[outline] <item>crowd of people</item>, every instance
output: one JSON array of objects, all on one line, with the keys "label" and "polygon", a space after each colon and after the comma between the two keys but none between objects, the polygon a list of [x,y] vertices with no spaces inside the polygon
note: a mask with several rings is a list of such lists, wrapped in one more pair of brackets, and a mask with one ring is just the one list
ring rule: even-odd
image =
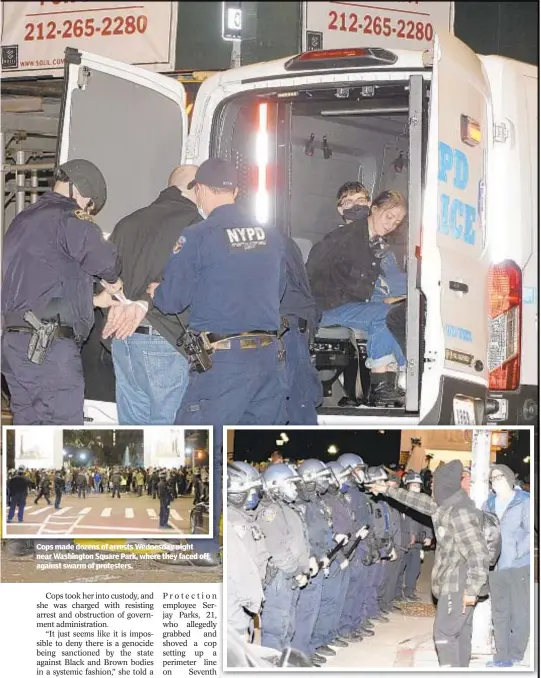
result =
[{"label": "crowd of people", "polygon": [[199,468],[184,467],[165,469],[167,468],[109,466],[99,467],[71,467],[53,471],[46,469],[30,469],[20,466],[17,470],[12,469],[8,472],[7,485],[7,504],[9,508],[7,522],[12,522],[17,511],[18,522],[24,522],[24,510],[29,497],[34,499],[33,503],[38,504],[43,497],[47,504],[51,504],[51,495],[54,494],[54,509],[60,509],[63,495],[70,494],[85,499],[88,494],[111,494],[111,499],[120,498],[130,493],[140,498],[144,494],[160,501],[160,527],[168,528],[170,503],[180,497],[193,497],[193,503],[209,501],[209,475],[207,467]]},{"label": "crowd of people", "polygon": [[259,616],[260,645],[280,651],[290,647],[300,652],[317,668],[345,647],[375,633],[405,601],[419,601],[416,588],[425,549],[435,547],[435,557],[431,575],[432,593],[437,602],[433,640],[441,667],[468,667],[471,655],[473,609],[479,600],[491,595],[496,654],[490,666],[510,666],[523,662],[529,636],[529,591],[530,553],[529,494],[516,486],[514,473],[504,464],[491,467],[491,493],[481,512],[469,497],[472,471],[457,460],[439,466],[426,493],[421,475],[409,469],[401,476],[383,467],[367,467],[358,455],[348,453],[327,464],[315,458],[296,464],[284,462],[277,454],[263,470],[240,460],[229,464],[227,472],[227,611],[228,625],[249,642],[254,642],[254,621]]}]

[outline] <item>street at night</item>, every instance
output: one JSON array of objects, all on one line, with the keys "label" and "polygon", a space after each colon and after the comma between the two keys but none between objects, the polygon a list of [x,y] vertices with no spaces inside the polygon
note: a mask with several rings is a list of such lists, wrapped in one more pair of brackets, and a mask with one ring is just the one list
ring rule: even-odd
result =
[{"label": "street at night", "polygon": [[140,497],[132,493],[122,494],[120,499],[112,499],[111,493],[88,494],[85,499],[69,494],[63,496],[60,509],[55,510],[53,501],[49,506],[42,498],[37,506],[33,502],[33,495],[30,495],[24,515],[24,523],[13,522],[7,525],[7,536],[26,535],[47,535],[51,536],[74,535],[84,536],[93,535],[146,535],[170,533],[172,534],[189,532],[189,514],[193,504],[192,497],[182,497],[173,501],[170,509],[169,530],[159,529],[159,501],[144,494]]}]

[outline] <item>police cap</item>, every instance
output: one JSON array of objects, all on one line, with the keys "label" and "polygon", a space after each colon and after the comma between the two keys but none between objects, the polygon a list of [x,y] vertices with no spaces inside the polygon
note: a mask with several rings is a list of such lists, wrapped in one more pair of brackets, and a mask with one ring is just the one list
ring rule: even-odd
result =
[{"label": "police cap", "polygon": [[73,159],[59,166],[58,171],[64,173],[75,186],[81,195],[86,198],[90,198],[93,203],[93,212],[96,213],[102,209],[107,199],[107,186],[104,176],[95,164],[85,159]]},{"label": "police cap", "polygon": [[213,188],[228,189],[232,191],[237,187],[238,183],[237,171],[234,165],[230,162],[217,158],[210,158],[202,163],[197,170],[194,179],[188,184],[187,189],[192,190],[196,184],[199,184]]}]

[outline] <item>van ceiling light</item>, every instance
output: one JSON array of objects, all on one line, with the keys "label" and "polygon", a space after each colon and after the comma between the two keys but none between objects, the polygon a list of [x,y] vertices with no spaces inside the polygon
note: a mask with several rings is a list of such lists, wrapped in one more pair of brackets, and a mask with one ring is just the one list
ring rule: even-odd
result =
[{"label": "van ceiling light", "polygon": [[381,65],[394,65],[398,59],[397,55],[387,50],[373,47],[375,48],[356,48],[321,50],[312,51],[303,53],[292,58],[285,63],[284,67],[286,71],[327,69],[336,68],[348,68],[371,67]]},{"label": "van ceiling light", "polygon": [[481,128],[479,123],[466,115],[462,114],[460,120],[460,129],[462,142],[470,146],[476,146],[482,141]]}]

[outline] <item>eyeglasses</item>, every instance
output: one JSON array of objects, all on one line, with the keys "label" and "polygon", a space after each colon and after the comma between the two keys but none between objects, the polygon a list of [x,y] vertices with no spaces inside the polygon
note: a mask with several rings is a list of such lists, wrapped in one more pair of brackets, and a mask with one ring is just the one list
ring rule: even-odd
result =
[{"label": "eyeglasses", "polygon": [[493,475],[491,478],[491,482],[496,481],[494,480],[499,480],[504,478],[504,475]]},{"label": "eyeglasses", "polygon": [[338,205],[344,209],[349,209],[354,206],[359,205],[368,205],[369,199],[363,196],[364,197],[359,197],[355,199],[347,199],[342,202]]}]

